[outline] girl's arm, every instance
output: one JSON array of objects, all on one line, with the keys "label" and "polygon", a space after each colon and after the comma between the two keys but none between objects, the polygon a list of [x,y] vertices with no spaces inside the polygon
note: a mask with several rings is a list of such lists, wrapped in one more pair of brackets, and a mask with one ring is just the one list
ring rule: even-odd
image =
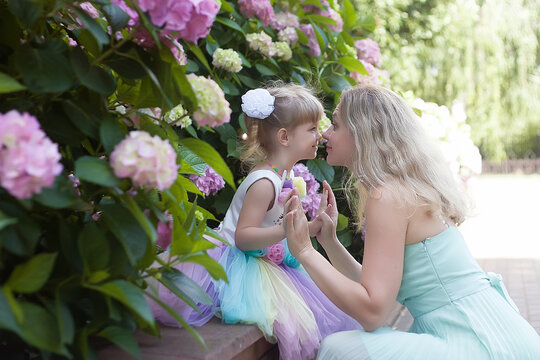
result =
[{"label": "girl's arm", "polygon": [[235,234],[235,243],[238,248],[245,251],[265,248],[285,238],[285,231],[282,224],[270,227],[260,227],[263,221],[264,217],[270,206],[275,200],[275,192],[273,183],[268,179],[262,178],[251,185],[247,191],[244,200],[239,216]]},{"label": "girl's arm", "polygon": [[312,247],[307,234],[307,220],[298,208],[287,214],[287,230],[288,244],[291,252],[301,263],[320,289],[342,310],[357,320],[368,331],[372,331],[380,327],[391,310],[398,293],[402,277],[405,240],[408,221],[406,207],[400,207],[390,194],[383,189],[381,198],[369,198],[366,209],[368,215],[367,233],[365,244],[361,283],[353,281],[338,271],[319,253]]}]

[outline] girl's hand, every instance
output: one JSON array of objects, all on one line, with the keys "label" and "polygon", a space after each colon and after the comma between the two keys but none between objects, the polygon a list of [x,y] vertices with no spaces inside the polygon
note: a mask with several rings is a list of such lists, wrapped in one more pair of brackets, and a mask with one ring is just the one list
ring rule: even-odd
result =
[{"label": "girl's hand", "polygon": [[338,214],[335,197],[333,192],[329,184],[325,180],[323,183],[323,192],[318,210],[316,215],[319,215],[324,212],[328,215],[335,224],[337,224]]},{"label": "girl's hand", "polygon": [[319,226],[319,231],[315,233],[317,240],[323,247],[331,241],[331,239],[335,239],[338,217],[338,212],[334,194],[329,184],[325,180],[323,183],[323,192],[320,205],[319,204],[318,214],[315,220]]},{"label": "girl's hand", "polygon": [[291,211],[287,212],[286,217],[286,226],[287,244],[292,255],[302,262],[301,258],[303,254],[309,253],[313,249],[309,234],[308,222],[299,201],[298,196],[293,196],[291,199]]}]

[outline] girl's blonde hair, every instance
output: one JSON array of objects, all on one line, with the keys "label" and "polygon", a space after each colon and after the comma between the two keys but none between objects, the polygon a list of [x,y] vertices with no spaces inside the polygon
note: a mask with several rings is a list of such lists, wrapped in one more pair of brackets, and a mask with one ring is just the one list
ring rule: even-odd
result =
[{"label": "girl's blonde hair", "polygon": [[267,157],[273,149],[274,143],[274,136],[281,127],[290,130],[299,125],[310,122],[315,123],[322,118],[324,111],[322,104],[314,94],[313,90],[304,86],[290,83],[286,84],[280,81],[276,81],[265,87],[275,99],[273,112],[265,119],[252,118],[244,114],[245,121],[248,132],[247,140],[241,146],[242,154],[240,158],[243,166],[249,169]]},{"label": "girl's blonde hair", "polygon": [[347,198],[351,207],[356,213],[357,227],[363,218],[367,198],[372,190],[382,186],[388,189],[404,205],[425,205],[432,214],[440,214],[450,219],[457,225],[465,220],[467,205],[456,180],[437,146],[425,133],[410,106],[399,96],[390,90],[378,86],[365,85],[347,89],[342,93],[337,113],[354,138],[356,150],[351,168],[352,173],[347,182]]}]

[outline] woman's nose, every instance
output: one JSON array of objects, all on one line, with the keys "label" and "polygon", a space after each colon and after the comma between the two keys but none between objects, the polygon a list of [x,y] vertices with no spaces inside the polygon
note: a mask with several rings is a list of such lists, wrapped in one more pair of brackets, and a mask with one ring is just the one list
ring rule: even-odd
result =
[{"label": "woman's nose", "polygon": [[326,139],[324,140],[329,140],[329,136],[330,134],[331,128],[327,129],[322,135],[322,138]]}]

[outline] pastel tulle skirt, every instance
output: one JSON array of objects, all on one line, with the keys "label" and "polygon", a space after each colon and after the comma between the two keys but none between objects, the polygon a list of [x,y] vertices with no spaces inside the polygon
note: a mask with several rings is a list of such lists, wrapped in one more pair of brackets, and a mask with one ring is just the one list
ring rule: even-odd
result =
[{"label": "pastel tulle skirt", "polygon": [[[199,314],[163,286],[159,290],[160,299],[176,310],[192,325],[199,326],[205,323],[214,315],[221,317],[223,323],[231,324],[240,323],[257,325],[269,342],[278,344],[281,360],[314,359],[323,338],[338,331],[361,329],[359,323],[338,309],[322,292],[301,267],[295,268],[282,264],[277,265],[266,258],[250,256],[234,247],[223,246],[213,249],[211,255],[219,261],[227,273],[228,281],[214,282],[205,270],[197,264],[182,263],[178,269],[201,285],[214,301],[214,306],[201,305]],[[178,326],[177,322],[169,314],[162,310],[155,303],[151,305],[157,320],[167,325]]]}]

